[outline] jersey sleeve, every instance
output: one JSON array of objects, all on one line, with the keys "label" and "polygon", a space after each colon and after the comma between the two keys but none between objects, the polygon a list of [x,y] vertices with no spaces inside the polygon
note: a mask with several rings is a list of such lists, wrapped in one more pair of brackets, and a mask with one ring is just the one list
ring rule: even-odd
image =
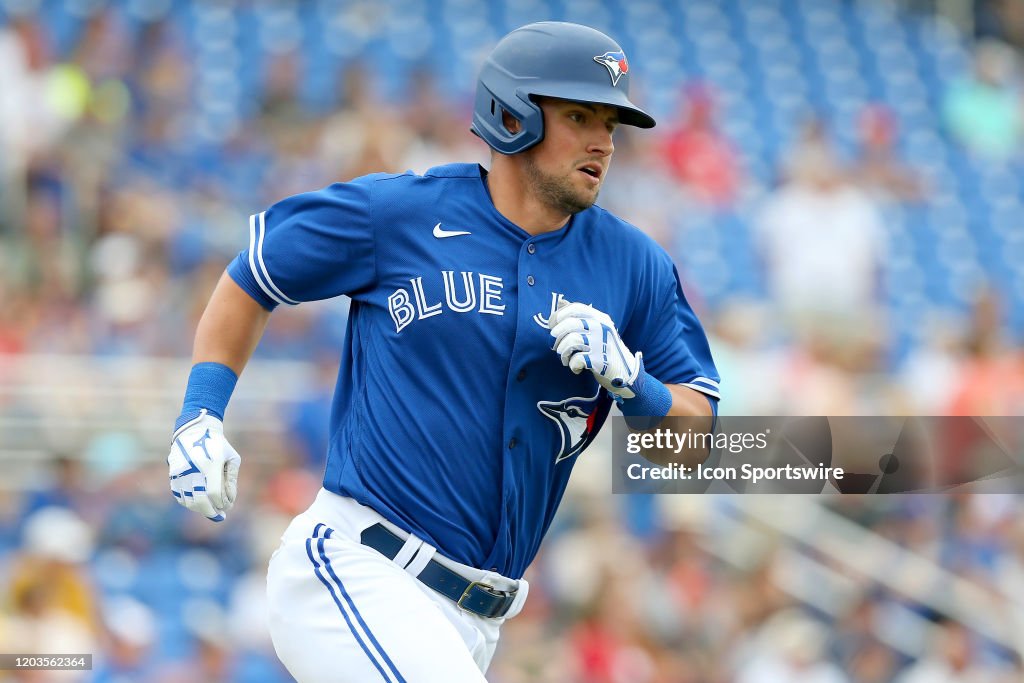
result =
[{"label": "jersey sleeve", "polygon": [[367,176],[347,183],[337,183],[317,191],[295,195],[278,202],[265,211],[249,217],[249,244],[227,268],[234,281],[266,309],[271,310],[280,304],[292,304],[354,294],[371,286],[376,278],[374,226],[372,220],[372,180]]},{"label": "jersey sleeve", "polygon": [[667,255],[663,253],[652,259],[651,270],[644,278],[649,295],[640,301],[623,334],[623,339],[633,351],[642,351],[646,371],[663,383],[684,385],[716,400],[711,401],[713,408],[717,408],[716,402],[720,398],[719,377],[703,327],[687,301],[681,287],[677,271]]}]

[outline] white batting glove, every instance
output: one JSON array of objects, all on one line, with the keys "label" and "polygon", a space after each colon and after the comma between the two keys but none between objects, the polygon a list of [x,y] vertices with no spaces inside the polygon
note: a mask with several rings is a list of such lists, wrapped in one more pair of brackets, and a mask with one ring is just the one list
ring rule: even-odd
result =
[{"label": "white batting glove", "polygon": [[221,420],[202,409],[198,417],[184,424],[174,433],[168,461],[171,491],[179,503],[188,509],[196,511],[215,522],[223,521],[236,499],[240,456],[225,438]]},{"label": "white batting glove", "polygon": [[610,392],[617,401],[633,398],[636,394],[633,387],[642,369],[642,352],[632,354],[622,341],[612,321],[608,315],[588,305],[576,302],[563,305],[554,312],[549,322],[550,334],[556,339],[553,348],[560,356],[562,364],[578,374],[585,369],[590,370],[601,385]]}]

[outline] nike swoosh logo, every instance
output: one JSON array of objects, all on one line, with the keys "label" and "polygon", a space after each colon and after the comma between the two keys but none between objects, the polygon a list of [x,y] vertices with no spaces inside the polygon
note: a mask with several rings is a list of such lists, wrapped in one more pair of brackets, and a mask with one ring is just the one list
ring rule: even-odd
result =
[{"label": "nike swoosh logo", "polygon": [[453,231],[443,230],[441,226],[440,222],[434,226],[432,234],[436,238],[441,239],[456,236],[472,234],[468,231]]}]

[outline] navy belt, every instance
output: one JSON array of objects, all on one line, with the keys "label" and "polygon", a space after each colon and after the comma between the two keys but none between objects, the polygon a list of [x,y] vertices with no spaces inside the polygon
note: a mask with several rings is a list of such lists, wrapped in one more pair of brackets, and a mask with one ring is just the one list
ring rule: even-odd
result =
[{"label": "navy belt", "polygon": [[[432,558],[417,577],[426,586],[452,600],[461,609],[489,618],[499,618],[506,614],[514,601],[517,591],[500,591],[482,582],[468,580]],[[362,531],[360,538],[362,544],[374,549],[393,561],[404,545],[405,541],[378,522]]]}]

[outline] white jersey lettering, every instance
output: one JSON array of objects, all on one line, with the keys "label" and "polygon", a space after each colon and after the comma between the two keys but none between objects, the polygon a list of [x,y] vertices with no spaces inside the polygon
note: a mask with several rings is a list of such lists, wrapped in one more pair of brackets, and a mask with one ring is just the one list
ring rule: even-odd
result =
[{"label": "white jersey lettering", "polygon": [[502,277],[467,271],[459,271],[462,280],[461,291],[456,282],[456,271],[441,271],[441,278],[445,294],[444,299],[432,304],[428,302],[422,275],[410,279],[411,291],[403,287],[396,290],[388,297],[388,306],[391,317],[395,324],[396,332],[400,332],[413,321],[441,315],[446,310],[457,313],[468,313],[475,310],[481,314],[504,315],[506,304],[501,301],[504,287]]},{"label": "white jersey lettering", "polygon": [[461,272],[463,283],[463,287],[466,293],[464,300],[460,301],[456,299],[456,295],[454,281],[454,271],[443,271],[442,274],[444,281],[445,294],[447,306],[454,312],[463,313],[472,311],[476,306],[476,295],[475,284],[472,272]]},{"label": "white jersey lettering", "polygon": [[549,313],[546,317],[538,313],[533,316],[533,320],[543,329],[548,329],[551,317],[560,305],[566,301],[562,293],[552,292],[551,299],[551,305]]},{"label": "white jersey lettering", "polygon": [[415,316],[415,310],[410,302],[408,292],[404,289],[398,289],[388,297],[389,312],[396,326],[396,332],[399,332],[413,320]]},{"label": "white jersey lettering", "polygon": [[442,314],[442,306],[441,302],[429,305],[426,302],[425,294],[423,288],[422,277],[418,277],[410,280],[412,285],[418,312],[418,319],[423,319]]},{"label": "white jersey lettering", "polygon": [[481,299],[479,312],[484,313],[498,315],[502,315],[506,307],[505,304],[499,304],[503,287],[503,280],[499,277],[481,274],[478,279],[480,279]]}]

